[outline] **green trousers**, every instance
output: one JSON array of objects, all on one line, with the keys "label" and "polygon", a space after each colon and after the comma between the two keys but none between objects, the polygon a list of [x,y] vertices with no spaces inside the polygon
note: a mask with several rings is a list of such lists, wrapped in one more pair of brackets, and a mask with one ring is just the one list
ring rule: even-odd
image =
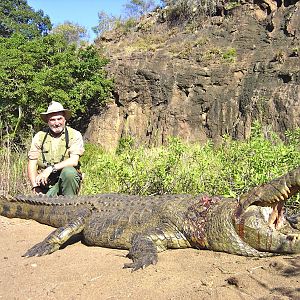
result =
[{"label": "green trousers", "polygon": [[58,178],[57,177],[57,182],[50,186],[48,192],[47,190],[46,194],[51,197],[61,195],[66,196],[70,196],[77,195],[77,194],[79,190],[81,178],[79,174],[75,168],[73,167],[66,167],[61,170],[61,171]]}]

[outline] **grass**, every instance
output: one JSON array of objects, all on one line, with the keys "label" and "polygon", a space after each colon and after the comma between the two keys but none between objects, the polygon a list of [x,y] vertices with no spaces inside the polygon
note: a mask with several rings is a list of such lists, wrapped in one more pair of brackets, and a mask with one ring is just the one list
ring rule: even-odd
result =
[{"label": "grass", "polygon": [[13,194],[26,194],[30,190],[30,186],[27,180],[26,170],[27,160],[27,156],[25,152],[17,146],[9,144],[5,144],[7,145],[2,146],[0,150],[0,192],[4,191]]}]

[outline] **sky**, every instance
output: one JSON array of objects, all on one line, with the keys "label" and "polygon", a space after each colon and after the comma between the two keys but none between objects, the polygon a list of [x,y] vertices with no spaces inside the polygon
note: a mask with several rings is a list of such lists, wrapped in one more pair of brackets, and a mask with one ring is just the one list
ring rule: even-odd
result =
[{"label": "sky", "polygon": [[43,10],[44,14],[49,16],[51,21],[54,26],[64,23],[64,21],[68,21],[84,26],[87,30],[91,41],[94,41],[95,36],[91,28],[97,25],[98,21],[98,11],[105,11],[109,15],[119,16],[124,13],[124,5],[130,1],[128,0],[27,0],[28,5],[32,7],[35,11],[39,10]]}]

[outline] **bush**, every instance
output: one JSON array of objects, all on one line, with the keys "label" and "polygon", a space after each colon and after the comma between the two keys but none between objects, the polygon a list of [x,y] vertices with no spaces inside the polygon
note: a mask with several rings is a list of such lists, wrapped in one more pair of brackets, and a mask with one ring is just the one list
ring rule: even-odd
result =
[{"label": "bush", "polygon": [[170,6],[168,10],[166,20],[171,24],[180,24],[198,19],[204,16],[211,16],[215,14],[218,0],[180,0],[176,1],[163,1]]},{"label": "bush", "polygon": [[222,54],[222,58],[227,61],[230,62],[234,62],[236,58],[237,54],[237,52],[235,48],[231,48],[229,49]]},{"label": "bush", "polygon": [[[285,144],[274,134],[270,134],[270,138],[264,138],[260,124],[253,124],[251,139],[244,141],[235,141],[228,137],[224,137],[224,142],[220,147],[214,148],[212,143],[188,145],[176,138],[171,138],[167,146],[148,149],[141,147],[135,149],[131,139],[126,140],[114,155],[102,152],[88,146],[84,159],[92,163],[82,165],[88,177],[82,193],[90,194],[116,192],[121,193],[147,195],[173,193],[187,193],[196,194],[205,192],[215,195],[223,195],[227,197],[237,197],[253,187],[261,184],[284,174],[290,170],[300,165],[299,147],[295,140],[291,143]],[[300,204],[299,194],[291,202]]]}]

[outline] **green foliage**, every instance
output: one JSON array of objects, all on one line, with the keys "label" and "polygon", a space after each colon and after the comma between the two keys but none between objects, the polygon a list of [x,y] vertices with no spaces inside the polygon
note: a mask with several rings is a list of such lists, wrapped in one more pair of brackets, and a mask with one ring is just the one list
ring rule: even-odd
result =
[{"label": "green foliage", "polygon": [[286,136],[289,144],[293,145],[294,147],[298,147],[299,151],[300,149],[300,128],[298,128],[294,130],[287,130],[286,132]]},{"label": "green foliage", "polygon": [[115,29],[116,25],[117,24],[122,22],[121,19],[121,17],[116,17],[112,15],[108,15],[106,12],[102,11],[101,11],[99,12],[98,13],[98,25],[92,28],[93,31],[98,37],[104,35],[102,34],[106,32]]},{"label": "green foliage", "polygon": [[19,121],[19,130],[28,131],[32,126],[37,130],[41,124],[39,113],[46,110],[49,103],[53,100],[58,101],[72,110],[75,116],[74,121],[83,114],[97,107],[107,99],[111,88],[111,81],[107,79],[103,68],[107,62],[105,59],[100,58],[95,48],[91,46],[84,48],[76,49],[75,45],[69,45],[61,35],[50,35],[29,41],[23,35],[14,35],[10,38],[0,38],[0,118],[1,132],[4,128],[11,133]]},{"label": "green foliage", "polygon": [[82,165],[82,169],[85,174],[85,177],[83,186],[85,194],[93,194],[98,191],[103,191],[107,192],[114,191],[118,190],[117,170],[119,162],[115,161],[115,156],[102,150],[101,148],[95,145],[91,144],[85,144],[85,153],[80,160]]},{"label": "green foliage", "polygon": [[[295,138],[285,145],[274,133],[270,133],[266,139],[259,123],[254,123],[252,130],[251,139],[244,141],[235,141],[228,137],[224,137],[223,144],[217,148],[209,142],[204,145],[188,145],[176,138],[171,138],[167,146],[154,148],[134,148],[132,139],[125,139],[116,154],[99,151],[97,147],[88,145],[84,158],[83,169],[87,176],[83,189],[83,194],[117,192],[121,193],[146,195],[172,193],[187,193],[196,194],[204,192],[215,195],[223,195],[229,197],[237,197],[251,188],[282,175],[300,165],[299,145]],[[299,195],[289,202],[300,205],[300,199]],[[299,140],[299,129],[293,134],[289,131],[288,136],[296,136]]]},{"label": "green foliage", "polygon": [[117,17],[108,15],[104,12],[99,12],[98,15],[98,24],[97,26],[92,28],[92,29],[97,36],[101,36],[106,32],[113,30],[115,30],[122,34],[125,34],[129,32],[136,24],[136,19],[132,17],[128,18]]},{"label": "green foliage", "polygon": [[222,54],[222,58],[227,61],[230,62],[231,62],[235,61],[237,54],[237,52],[235,48],[231,48],[229,49]]},{"label": "green foliage", "polygon": [[36,12],[28,5],[26,0],[1,0],[0,5],[0,37],[10,37],[15,33],[19,33],[30,39],[44,35],[48,34],[52,27],[49,17],[44,15],[43,11],[40,10]]},{"label": "green foliage", "polygon": [[117,17],[112,15],[108,15],[106,12],[102,11],[98,12],[98,25],[92,28],[95,34],[99,37],[103,35],[106,32],[113,30],[115,30],[122,34],[128,33],[137,24],[137,20],[142,16],[149,12],[153,11],[157,5],[155,0],[131,0],[124,5],[125,14]]},{"label": "green foliage", "polygon": [[125,19],[124,21],[119,23],[116,27],[117,28],[122,30],[124,32],[122,33],[126,33],[130,32],[130,31],[136,24],[136,20],[133,18],[127,18],[129,19]]},{"label": "green foliage", "polygon": [[0,136],[0,192],[6,191],[12,194],[27,194],[30,186],[27,181],[26,169],[27,163],[27,156],[23,149],[14,144],[8,139],[5,143],[1,142],[1,134]]},{"label": "green foliage", "polygon": [[55,26],[51,32],[51,33],[56,34],[60,34],[64,37],[68,44],[70,44],[74,43],[78,46],[82,43],[88,39],[87,29],[80,25],[67,21],[62,24]]},{"label": "green foliage", "polygon": [[128,151],[134,148],[134,139],[130,136],[126,136],[128,137],[121,138],[119,141],[119,142],[118,146],[116,150],[116,154],[120,154],[125,151]]},{"label": "green foliage", "polygon": [[240,0],[230,0],[226,3],[225,4],[225,9],[229,10],[236,7],[241,5]]}]

